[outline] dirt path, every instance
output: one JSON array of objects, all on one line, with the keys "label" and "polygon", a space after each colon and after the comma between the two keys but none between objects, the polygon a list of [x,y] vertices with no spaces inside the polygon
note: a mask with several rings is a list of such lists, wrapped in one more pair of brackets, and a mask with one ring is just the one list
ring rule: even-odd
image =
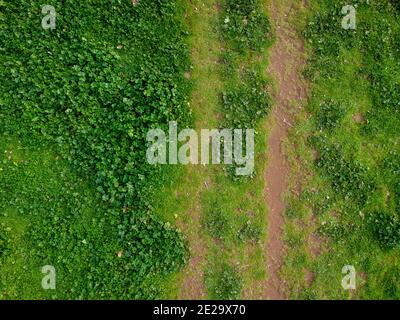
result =
[{"label": "dirt path", "polygon": [[[190,258],[185,271],[179,294],[179,299],[186,300],[193,300],[206,299],[206,290],[204,284],[204,273],[206,254],[206,247],[203,239],[197,231],[201,229],[200,216],[202,210],[198,207],[190,211],[186,217],[186,223],[181,223],[181,229],[183,225],[185,230],[192,230],[191,232],[187,232],[187,239],[189,244]],[[191,223],[190,227],[186,224]]]},{"label": "dirt path", "polygon": [[282,149],[282,145],[287,136],[295,110],[302,105],[306,97],[306,86],[301,74],[305,62],[303,44],[289,23],[290,14],[294,11],[293,0],[271,0],[270,17],[276,31],[276,42],[271,51],[269,72],[276,80],[276,91],[274,98],[276,103],[268,123],[270,131],[268,146],[269,163],[265,174],[266,184],[266,199],[269,207],[268,226],[268,240],[266,246],[266,253],[268,273],[268,279],[265,284],[264,294],[266,299],[281,300],[286,298],[284,287],[279,274],[284,255],[284,249],[283,234],[285,205],[283,197],[288,187],[288,180],[290,173],[290,169],[287,163],[286,158]]}]

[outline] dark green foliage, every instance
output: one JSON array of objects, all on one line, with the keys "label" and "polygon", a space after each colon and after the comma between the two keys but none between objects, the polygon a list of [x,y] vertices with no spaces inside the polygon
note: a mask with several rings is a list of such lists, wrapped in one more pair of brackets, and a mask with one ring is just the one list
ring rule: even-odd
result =
[{"label": "dark green foliage", "polygon": [[320,157],[317,162],[318,167],[324,170],[324,172],[329,178],[335,191],[347,198],[353,198],[358,201],[361,205],[365,204],[368,198],[375,189],[375,183],[367,168],[358,163],[353,160],[349,160],[345,158],[340,148],[337,146],[324,145],[320,150]]},{"label": "dark green foliage", "polygon": [[323,129],[332,130],[339,126],[342,119],[346,113],[344,108],[338,103],[334,101],[330,101],[328,102],[324,102],[320,104],[319,110],[316,117],[317,127],[318,129],[323,130]]},{"label": "dark green foliage", "polygon": [[[386,134],[395,135],[400,124],[400,94],[398,89],[400,78],[400,69],[397,62],[400,55],[400,47],[398,39],[400,38],[400,27],[397,16],[393,12],[392,7],[387,0],[368,4],[364,1],[355,1],[351,4],[357,6],[357,30],[344,30],[341,26],[341,22],[344,16],[341,12],[342,6],[349,5],[346,1],[337,0],[333,1],[322,1],[324,10],[316,14],[310,22],[305,32],[305,36],[316,53],[314,68],[307,74],[312,78],[317,75],[329,78],[336,76],[341,72],[337,66],[341,61],[336,61],[341,50],[346,49],[357,48],[363,52],[364,63],[360,71],[360,76],[368,78],[371,84],[370,89],[376,108],[369,110],[368,122],[369,132],[372,133],[378,130],[385,130]],[[320,69],[325,69],[321,73]]]},{"label": "dark green foliage", "polygon": [[[150,127],[166,124],[170,120],[185,121],[186,103],[182,75],[187,65],[186,56],[179,22],[174,15],[175,7],[171,1],[143,1],[134,10],[129,1],[122,4],[118,1],[101,6],[97,0],[78,5],[70,0],[65,4],[56,5],[61,16],[54,31],[42,30],[36,12],[41,12],[38,4],[7,4],[5,8],[5,24],[15,32],[7,29],[2,30],[0,46],[4,54],[1,72],[3,86],[0,104],[2,111],[2,130],[14,133],[27,134],[38,132],[53,143],[57,143],[71,162],[85,172],[91,171],[104,200],[128,205],[146,195],[146,180],[154,175],[154,170],[145,164],[145,135]],[[123,33],[112,40],[118,26]],[[34,54],[25,47],[34,44]],[[119,51],[115,48],[120,44],[127,46]],[[151,43],[157,43],[157,48],[152,47]],[[33,16],[27,20],[26,16]]]},{"label": "dark green foliage", "polygon": [[[356,36],[358,31],[356,30],[346,30],[341,27],[341,23],[344,16],[341,12],[343,6],[348,5],[345,1],[337,0],[332,1],[321,1],[324,9],[315,14],[309,23],[304,34],[306,39],[312,46],[318,56],[321,57],[325,56],[331,58],[338,56],[341,47],[347,48],[351,48],[357,45],[358,39]],[[354,1],[351,5],[355,5]]]},{"label": "dark green foliage", "polygon": [[[57,266],[63,289],[56,294],[57,298],[155,298],[161,295],[156,278],[179,269],[185,261],[186,251],[182,236],[173,228],[152,216],[151,209],[152,194],[162,183],[160,169],[146,164],[146,134],[151,127],[165,127],[170,119],[184,125],[190,122],[187,104],[188,87],[182,75],[188,66],[188,50],[185,43],[186,31],[183,27],[181,7],[173,0],[142,0],[134,7],[130,1],[84,1],[58,1],[51,2],[57,12],[56,30],[44,30],[41,26],[41,4],[36,1],[0,1],[0,131],[3,137],[18,137],[27,151],[27,162],[16,166],[8,161],[0,178],[1,209],[16,208],[19,215],[31,217],[23,240],[30,243],[29,259],[35,267],[43,262]],[[81,182],[75,185],[75,175],[62,171],[48,163],[42,163],[36,152],[46,153],[49,148],[68,161],[62,167],[72,166],[89,184],[84,187]],[[88,190],[94,186],[99,193],[91,194]],[[122,258],[116,258],[116,251],[124,252]],[[88,211],[93,212],[89,219],[85,220]],[[36,145],[44,145],[38,151],[34,150]]]},{"label": "dark green foliage", "polygon": [[265,46],[270,30],[270,24],[268,18],[261,10],[260,0],[227,0],[224,6],[224,13],[221,18],[222,31],[225,39],[232,44],[235,49],[241,52],[248,50],[259,50]]},{"label": "dark green foliage", "polygon": [[204,227],[212,237],[222,240],[228,234],[232,227],[229,215],[221,206],[219,203],[215,202],[213,204],[204,215],[203,220],[203,225]]},{"label": "dark green foliage", "polygon": [[[308,75],[313,79],[329,79],[341,76],[344,71],[342,60],[337,60],[341,51],[357,49],[362,52],[360,66],[357,71],[357,76],[365,78],[369,84],[369,93],[373,100],[373,108],[368,109],[365,115],[366,120],[362,128],[365,140],[372,139],[377,135],[384,135],[389,140],[398,136],[398,125],[400,124],[398,83],[400,78],[400,70],[397,62],[400,51],[399,43],[400,27],[398,16],[390,2],[386,0],[367,4],[365,0],[356,1],[352,3],[357,9],[357,30],[344,30],[341,26],[341,22],[344,16],[341,12],[342,7],[349,3],[339,0],[333,1],[321,1],[321,8],[309,22],[305,32],[305,37],[314,49],[313,64]],[[318,150],[319,156],[316,164],[328,178],[336,192],[348,200],[355,200],[358,204],[358,210],[362,210],[377,189],[380,184],[385,184],[381,188],[390,190],[391,198],[394,205],[388,211],[397,211],[399,207],[398,177],[399,163],[396,150],[390,150],[381,167],[377,166],[370,168],[361,164],[355,157],[345,155],[341,147],[337,144],[333,144],[329,141],[332,131],[323,136],[316,135],[309,138],[309,142]],[[326,129],[330,131],[339,126],[347,111],[342,102],[330,101],[322,101],[316,115],[316,130]],[[392,246],[396,241],[397,234],[393,227],[397,225],[397,214],[382,213],[372,215],[374,233],[383,246]],[[382,181],[377,176],[385,177]],[[375,170],[376,174],[372,175]]]},{"label": "dark green foliage", "polygon": [[[223,128],[246,129],[254,129],[258,121],[267,115],[271,107],[271,100],[267,88],[268,82],[262,75],[255,71],[246,70],[242,76],[240,82],[231,88],[222,96],[224,117],[223,121],[221,125]],[[248,179],[255,176],[255,172],[250,176],[236,176],[236,170],[237,166],[235,163],[232,165],[227,165],[226,170],[231,178],[236,181]],[[246,147],[246,142],[243,137],[242,147],[244,151]]]},{"label": "dark green foliage", "polygon": [[[0,258],[1,258],[6,255],[9,251],[10,244],[9,237],[8,233],[2,225],[0,225]],[[1,263],[1,259],[0,261]]]},{"label": "dark green foliage", "polygon": [[367,280],[366,285],[365,283],[368,298],[378,300],[400,300],[400,267],[396,261],[393,265],[389,265],[385,264],[380,260],[378,263],[378,268],[380,268],[381,272],[377,280],[376,284]]},{"label": "dark green foliage", "polygon": [[229,128],[254,128],[257,121],[268,113],[271,105],[271,101],[268,92],[266,91],[268,82],[259,74],[253,71],[247,71],[243,76],[240,84],[229,90],[223,95],[224,127]]},{"label": "dark green foliage", "polygon": [[223,76],[228,78],[232,76],[232,74],[235,74],[236,70],[235,71],[236,65],[236,61],[237,55],[235,52],[231,51],[226,51],[221,54],[220,59],[220,63],[222,67],[222,72]]},{"label": "dark green foliage", "polygon": [[399,300],[400,298],[400,266],[396,265],[394,265],[389,268],[386,272],[383,278],[381,283],[382,283],[384,290],[384,295],[385,299],[395,300]]},{"label": "dark green foliage", "polygon": [[[249,62],[248,56],[254,53],[259,54],[271,39],[269,21],[263,10],[259,0],[243,1],[229,0],[224,3],[220,17],[220,31],[221,37],[225,44],[225,49],[220,59],[222,63],[222,74],[226,79],[227,85],[222,95],[222,113],[223,119],[220,126],[224,128],[241,129],[255,129],[258,121],[268,114],[271,104],[271,100],[268,91],[268,82],[264,75],[265,67],[254,61]],[[225,166],[227,174],[234,180],[239,182],[256,176],[255,172],[250,176],[236,176],[237,164]],[[246,145],[244,141],[242,145],[244,151]]]},{"label": "dark green foliage", "polygon": [[400,246],[400,219],[399,215],[393,214],[389,214],[384,212],[380,212],[371,214],[369,218],[369,223],[374,235],[380,244],[384,248],[392,248]]},{"label": "dark green foliage", "polygon": [[243,281],[241,277],[240,272],[234,267],[224,263],[223,264],[216,266],[211,267],[207,270],[206,275],[206,285],[211,299],[224,300],[231,300],[238,299],[243,285]]},{"label": "dark green foliage", "polygon": [[385,159],[384,159],[382,167],[384,168],[385,179],[389,179],[389,181],[393,184],[400,182],[400,152],[396,150],[391,150]]},{"label": "dark green foliage", "polygon": [[[17,208],[19,216],[29,221],[24,238],[29,244],[29,252],[25,253],[34,267],[47,264],[54,265],[59,276],[59,285],[60,291],[56,293],[56,298],[81,299],[110,298],[155,298],[159,293],[153,296],[158,290],[155,283],[143,284],[148,278],[176,270],[185,263],[186,249],[181,235],[169,225],[159,221],[146,212],[133,212],[114,206],[109,206],[100,200],[98,195],[90,190],[82,179],[77,179],[68,169],[65,163],[50,155],[46,155],[42,148],[35,151],[24,149],[27,159],[13,166],[12,161],[0,177],[0,210],[7,210],[10,206]],[[19,252],[19,248],[9,246],[14,253]],[[117,257],[118,252],[123,254],[122,258]]]},{"label": "dark green foliage", "polygon": [[257,225],[251,222],[252,221],[247,221],[239,231],[238,234],[238,238],[243,241],[245,241],[249,240],[253,242],[258,242],[261,238],[261,228]]},{"label": "dark green foliage", "polygon": [[340,241],[347,236],[349,231],[346,227],[346,226],[336,223],[332,222],[328,222],[320,227],[318,230],[318,233],[324,236],[327,236],[336,241]]},{"label": "dark green foliage", "polygon": [[396,0],[389,0],[389,3],[398,11],[400,11],[400,2]]},{"label": "dark green foliage", "polygon": [[[304,34],[311,53],[306,75],[312,83],[308,111],[312,120],[298,126],[304,130],[311,148],[309,156],[315,159],[317,170],[307,194],[301,202],[316,215],[320,237],[330,248],[311,263],[314,275],[313,284],[300,296],[321,299],[346,299],[350,298],[373,299],[398,299],[399,223],[399,169],[398,148],[400,119],[398,86],[400,77],[399,60],[400,54],[399,37],[400,33],[399,12],[392,6],[399,1],[384,0],[378,1],[355,0],[350,2],[343,0],[314,0],[309,3],[313,14],[309,17]],[[357,290],[351,294],[341,288],[338,279],[340,270],[345,264],[355,265],[357,272]],[[344,14],[341,9],[347,5],[355,6],[357,26],[355,30],[344,30],[341,25]],[[303,268],[309,264],[298,263]]]},{"label": "dark green foliage", "polygon": [[294,206],[290,206],[286,208],[285,213],[286,217],[290,218],[288,219],[292,219],[296,218],[297,214],[297,211],[295,207]]}]

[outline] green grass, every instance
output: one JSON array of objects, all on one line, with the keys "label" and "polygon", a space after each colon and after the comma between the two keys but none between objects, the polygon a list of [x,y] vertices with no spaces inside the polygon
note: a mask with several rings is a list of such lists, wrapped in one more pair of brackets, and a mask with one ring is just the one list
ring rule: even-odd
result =
[{"label": "green grass", "polygon": [[[177,221],[189,242],[190,247],[200,241],[204,243],[205,261],[200,261],[201,267],[205,272],[205,279],[200,279],[187,267],[176,279],[176,288],[188,277],[198,278],[195,281],[204,281],[208,297],[226,299],[233,291],[235,297],[242,297],[244,292],[251,292],[255,298],[259,295],[259,285],[265,277],[265,264],[263,251],[263,241],[265,237],[266,209],[264,198],[264,180],[263,175],[266,158],[266,129],[263,121],[255,121],[253,113],[248,122],[249,117],[243,117],[242,127],[255,127],[257,132],[256,143],[256,174],[254,178],[233,180],[229,168],[223,165],[217,166],[188,166],[184,168],[177,168],[177,178],[159,199],[156,212],[169,217],[170,221]],[[223,105],[223,94],[227,92],[236,92],[244,89],[249,91],[250,84],[242,77],[240,71],[243,66],[257,74],[255,81],[264,83],[257,86],[257,94],[264,94],[259,106],[250,92],[246,94],[255,114],[260,109],[267,108],[265,100],[264,74],[268,59],[268,45],[270,41],[267,34],[263,34],[262,51],[238,50],[236,46],[222,36],[220,28],[224,17],[224,3],[214,0],[192,1],[192,5],[187,6],[187,22],[190,33],[190,42],[192,49],[192,58],[191,79],[193,86],[191,103],[196,129],[225,127],[236,128],[235,124],[225,118],[229,112]],[[228,288],[224,287],[225,276],[230,279],[231,270],[235,270],[235,278]],[[240,105],[240,111],[245,116],[247,111]],[[227,71],[227,63],[232,70]],[[179,296],[179,290],[173,297]],[[220,10],[216,9],[219,2]]]},{"label": "green grass", "polygon": [[[127,294],[133,297],[160,297],[168,286],[168,271],[163,276],[159,274],[160,266],[168,260],[168,250],[165,245],[169,242],[176,247],[174,233],[170,227],[164,230],[165,241],[164,250],[154,253],[158,258],[153,257],[154,266],[149,270],[144,269],[130,270],[126,268],[131,257],[145,248],[146,241],[157,241],[157,237],[142,238],[143,244],[124,244],[117,235],[121,227],[116,223],[121,209],[105,206],[95,189],[82,178],[75,174],[68,164],[46,146],[36,147],[26,147],[17,139],[3,137],[0,142],[1,150],[0,197],[1,201],[0,214],[0,230],[2,238],[7,240],[7,250],[3,250],[0,257],[1,275],[0,295],[2,299],[50,299],[55,298],[80,299],[92,299],[105,298],[118,299]],[[43,290],[41,286],[42,277],[41,268],[46,265],[53,265],[56,269],[56,290]],[[163,230],[146,217],[137,217],[147,224],[147,230],[157,233]],[[136,227],[142,228],[139,223],[135,223]],[[123,253],[121,257],[117,256],[119,252]],[[136,260],[139,267],[141,260]],[[175,256],[171,262],[176,263]]]},{"label": "green grass", "polygon": [[[341,7],[347,3],[343,1],[312,1],[308,13],[298,18],[297,23],[305,32],[310,61],[305,72],[311,84],[310,100],[306,110],[298,116],[297,125],[290,133],[288,147],[292,165],[295,169],[294,177],[302,177],[302,191],[298,197],[290,196],[287,213],[286,239],[289,248],[283,271],[291,298],[322,299],[400,299],[400,289],[397,274],[400,258],[397,217],[399,217],[398,198],[398,164],[397,160],[399,137],[395,130],[399,120],[396,94],[391,88],[398,82],[398,70],[392,59],[398,52],[398,44],[390,40],[398,34],[398,13],[392,9],[387,1],[368,3],[357,1],[359,5],[357,10],[358,26],[354,32],[341,29]],[[353,265],[357,273],[357,290],[345,291],[341,285],[342,267],[346,265]],[[310,234],[318,235],[320,239],[320,253],[314,256]],[[382,77],[383,70],[390,70],[390,76]],[[306,279],[306,274],[312,274],[312,281]]]},{"label": "green grass", "polygon": [[[219,15],[220,41],[224,49],[219,55],[219,65],[218,72],[223,84],[217,109],[220,114],[219,126],[226,128],[251,128],[256,130],[255,171],[253,177],[236,178],[231,167],[217,169],[214,174],[212,188],[203,194],[202,200],[203,216],[203,226],[212,240],[205,281],[210,297],[224,299],[231,297],[229,293],[239,291],[234,297],[241,297],[251,291],[251,297],[256,298],[260,293],[259,285],[265,277],[265,258],[263,254],[263,239],[265,238],[266,208],[264,197],[264,166],[266,162],[266,129],[261,120],[269,111],[270,101],[267,90],[269,83],[265,76],[268,58],[268,47],[271,43],[269,23],[263,7],[265,3],[261,1],[245,2],[223,1]],[[245,17],[249,18],[246,9],[256,17],[253,24],[244,24]],[[228,283],[226,288],[224,277],[231,279]],[[230,273],[236,273],[235,279],[230,278]],[[227,27],[230,32],[225,32]],[[221,270],[213,272],[209,270]]]},{"label": "green grass", "polygon": [[[267,9],[267,0],[186,0],[182,2],[143,0],[134,8],[130,1],[107,4],[92,0],[75,6],[56,0],[56,10],[61,13],[57,30],[43,31],[38,23],[40,7],[32,1],[18,2],[0,1],[0,81],[0,134],[0,299],[147,299],[180,297],[184,280],[190,278],[204,282],[205,296],[212,299],[260,298],[266,276],[265,246],[267,218],[264,177],[268,131],[264,120],[269,111],[271,82],[267,77],[268,52],[273,40]],[[349,3],[341,0],[313,0],[303,12],[294,11],[293,23],[305,37],[309,60],[305,73],[311,86],[308,106],[296,116],[296,125],[290,132],[286,146],[293,172],[290,190],[295,190],[300,178],[302,186],[298,195],[288,195],[284,239],[288,249],[282,271],[290,299],[400,299],[400,169],[399,127],[400,35],[399,8],[394,1],[357,1],[358,28],[354,32],[341,29],[341,7]],[[194,125],[196,130],[222,128],[256,128],[255,172],[252,177],[236,179],[228,166],[177,166],[170,168],[151,168],[144,163],[145,134],[150,127],[167,125],[168,120],[177,120],[184,126]],[[186,264],[188,247],[193,250],[199,242],[203,244],[204,261],[198,262],[204,273],[203,280]],[[353,264],[357,273],[357,291],[347,291],[341,287],[342,268]],[[41,286],[43,265],[53,265],[56,270],[56,290],[44,290]],[[187,97],[192,88],[190,105]]]},{"label": "green grass", "polygon": [[[182,2],[187,16],[185,22],[190,32],[188,42],[192,52],[191,57],[192,62],[189,75],[193,90],[191,96],[190,107],[193,113],[194,129],[199,132],[201,128],[217,128],[217,114],[215,108],[218,103],[218,93],[221,86],[220,80],[216,71],[218,61],[213,53],[219,51],[219,43],[213,28],[215,16],[214,7],[216,0]],[[199,222],[201,214],[201,193],[211,185],[213,168],[209,166],[193,165],[175,166],[174,171],[175,177],[169,185],[165,184],[155,201],[154,208],[155,213],[179,225],[191,249],[192,245],[205,237],[204,233]],[[187,277],[198,277],[198,273],[193,275],[193,271],[186,267],[182,272],[174,277],[174,283],[170,292],[169,298],[182,298],[182,285]],[[192,256],[196,252],[190,252]],[[202,278],[195,281],[203,281]]]},{"label": "green grass", "polygon": [[229,265],[219,263],[214,266],[210,266],[208,270],[206,270],[206,286],[209,293],[209,298],[213,300],[234,300],[239,298],[241,293],[242,287],[242,278],[240,274],[237,269]]},{"label": "green grass", "polygon": [[[149,166],[146,161],[146,134],[150,128],[167,126],[169,120],[178,120],[182,126],[192,122],[186,99],[191,89],[183,75],[189,67],[189,54],[187,44],[187,31],[183,25],[184,13],[182,4],[171,1],[142,0],[134,7],[131,1],[105,1],[91,0],[86,2],[52,1],[57,13],[57,25],[55,30],[44,30],[41,26],[41,5],[34,1],[0,1],[0,109],[0,200],[1,231],[0,238],[0,296],[5,299],[44,298],[71,299],[151,299],[164,297],[169,294],[171,277],[186,263],[187,251],[185,241],[176,226],[153,213],[153,204],[160,188],[173,177],[167,168]],[[45,291],[41,288],[41,267],[48,264],[56,267],[58,289]]]}]

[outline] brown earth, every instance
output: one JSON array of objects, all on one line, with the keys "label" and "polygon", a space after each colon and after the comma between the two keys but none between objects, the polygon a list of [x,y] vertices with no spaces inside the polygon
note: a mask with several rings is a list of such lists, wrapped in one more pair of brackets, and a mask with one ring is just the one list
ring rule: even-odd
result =
[{"label": "brown earth", "polygon": [[[188,235],[188,239],[190,255],[190,259],[185,271],[185,275],[180,290],[179,299],[186,300],[191,300],[206,299],[206,291],[204,283],[204,277],[205,259],[206,249],[202,238],[197,233],[192,233]],[[185,225],[180,226],[183,231],[193,227],[194,230],[201,230],[200,213],[202,209],[198,208],[189,213]],[[189,223],[193,225],[190,227],[186,226]]]},{"label": "brown earth", "polygon": [[269,163],[265,173],[266,185],[266,198],[269,209],[268,224],[268,240],[266,246],[266,252],[268,279],[264,285],[264,299],[279,300],[286,299],[285,286],[280,277],[280,270],[283,262],[285,247],[283,239],[284,215],[285,210],[284,195],[288,188],[288,180],[290,173],[290,168],[282,148],[283,143],[287,138],[293,116],[296,111],[294,105],[300,109],[306,99],[307,86],[301,75],[306,61],[303,43],[289,22],[290,15],[293,9],[293,0],[271,0],[270,17],[275,29],[276,37],[276,42],[271,51],[270,59],[269,72],[276,80],[276,90],[274,97],[276,104],[269,120],[270,132],[268,146]]}]

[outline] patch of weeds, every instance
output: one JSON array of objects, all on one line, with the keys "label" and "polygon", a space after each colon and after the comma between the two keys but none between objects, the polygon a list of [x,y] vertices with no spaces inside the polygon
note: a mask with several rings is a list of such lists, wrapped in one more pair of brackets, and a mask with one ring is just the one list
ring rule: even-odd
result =
[{"label": "patch of weeds", "polygon": [[226,0],[224,7],[224,13],[221,17],[223,21],[221,22],[223,35],[227,41],[232,43],[232,45],[237,51],[242,52],[249,50],[259,50],[263,47],[267,41],[270,30],[270,25],[268,17],[261,11],[261,2],[258,0]]},{"label": "patch of weeds", "polygon": [[297,217],[297,212],[298,212],[296,208],[292,205],[288,207],[287,207],[285,211],[285,215],[290,219],[293,219]]},{"label": "patch of weeds", "polygon": [[[313,208],[319,228],[319,238],[330,247],[328,252],[320,254],[313,263],[313,272],[318,275],[312,285],[314,295],[307,289],[301,289],[293,295],[297,298],[335,299],[350,298],[348,294],[338,290],[341,281],[331,281],[340,277],[340,271],[344,264],[362,265],[365,273],[362,283],[350,297],[357,299],[395,299],[399,297],[399,257],[398,253],[400,224],[399,220],[400,196],[398,144],[400,119],[399,104],[399,78],[400,34],[399,11],[394,6],[396,1],[386,0],[371,2],[356,0],[352,3],[357,9],[357,30],[345,30],[340,26],[344,15],[340,12],[346,3],[341,0],[311,0],[310,7],[311,15],[303,21],[305,38],[310,54],[306,75],[312,83],[308,112],[312,114],[306,124],[298,124],[294,130],[305,138],[310,151],[316,153],[315,162],[316,170],[311,173],[315,194],[309,199],[299,199],[305,204]],[[304,263],[295,264],[298,250],[289,251],[287,260],[287,274],[296,275],[310,266]],[[347,110],[347,106],[356,106],[363,117],[363,122],[345,128],[342,120],[354,117],[354,107]],[[329,195],[329,201],[324,200],[323,195]]]},{"label": "patch of weeds", "polygon": [[8,232],[4,226],[2,225],[0,225],[0,260],[6,256],[10,250],[10,241],[9,237]]},{"label": "patch of weeds", "polygon": [[250,241],[255,243],[259,241],[261,237],[262,231],[260,227],[254,223],[249,220],[242,227],[238,232],[238,238],[243,241]]},{"label": "patch of weeds", "polygon": [[228,78],[235,74],[237,65],[236,58],[236,53],[233,52],[228,50],[228,51],[223,52],[220,56],[220,60],[222,73],[223,76]]},{"label": "patch of weeds", "polygon": [[318,298],[318,296],[313,289],[309,288],[305,288],[301,293],[300,295],[300,299],[303,300],[317,300]]},{"label": "patch of weeds", "polygon": [[242,288],[243,284],[243,280],[239,271],[234,267],[226,263],[222,263],[222,264],[208,268],[206,272],[205,279],[207,289],[209,293],[210,299],[219,300],[234,300],[239,298]]},{"label": "patch of weeds", "polygon": [[385,274],[382,282],[384,295],[385,299],[387,299],[400,300],[400,266],[396,265],[391,267],[387,270]]},{"label": "patch of weeds", "polygon": [[323,236],[328,237],[336,241],[340,241],[342,239],[348,234],[349,230],[342,224],[331,221],[323,223],[320,227],[319,226],[318,233]]},{"label": "patch of weeds", "polygon": [[346,113],[345,109],[340,103],[333,101],[325,102],[320,104],[318,113],[316,114],[317,129],[322,130],[326,129],[327,130],[332,130],[338,127]]},{"label": "patch of weeds", "polygon": [[[271,107],[271,100],[267,88],[268,82],[259,72],[251,70],[245,70],[241,78],[241,82],[230,88],[223,94],[222,99],[223,114],[224,118],[221,125],[225,128],[246,129],[254,129],[258,121],[267,115]],[[236,169],[242,165],[235,163],[232,165],[226,165],[227,174],[234,180],[241,181],[245,181],[252,178],[257,174],[254,170],[251,175],[243,176],[237,176]],[[242,154],[249,156],[246,151],[247,146],[244,138],[242,144]],[[257,138],[255,131],[255,139]]]},{"label": "patch of weeds", "polygon": [[[143,0],[133,7],[131,1],[53,1],[57,14],[57,27],[53,30],[42,30],[39,17],[42,5],[36,1],[0,1],[0,110],[0,138],[14,137],[21,141],[28,154],[23,163],[14,160],[14,156],[10,154],[3,160],[5,148],[1,148],[0,209],[16,208],[17,213],[30,218],[24,237],[23,255],[33,264],[45,260],[57,265],[64,287],[54,294],[58,298],[67,299],[136,298],[149,299],[158,297],[159,286],[154,279],[177,271],[185,263],[186,249],[182,236],[176,229],[153,216],[152,196],[169,178],[163,169],[148,164],[146,160],[146,135],[149,129],[167,126],[168,121],[175,120],[184,125],[190,124],[192,119],[188,104],[190,86],[184,76],[190,65],[183,4],[173,0],[153,1]],[[15,298],[24,298],[25,290],[15,292]],[[8,275],[9,285],[14,286],[13,276]],[[8,243],[14,253],[15,243]],[[41,150],[34,150],[39,145],[44,146]],[[26,288],[21,280],[20,288]],[[79,174],[70,173],[70,168]]]},{"label": "patch of weeds", "polygon": [[222,240],[228,235],[232,228],[231,221],[229,215],[225,210],[222,205],[217,202],[213,202],[213,203],[210,207],[205,213],[203,217],[203,225],[204,227],[210,235],[212,237],[217,239]]},{"label": "patch of weeds", "polygon": [[375,182],[368,169],[368,168],[353,160],[349,160],[345,158],[340,147],[336,145],[331,145],[327,144],[320,147],[320,157],[317,161],[316,164],[318,168],[323,169],[323,174],[328,176],[332,184],[333,189],[338,193],[342,195],[346,198],[352,198],[357,200],[362,205],[366,202],[375,189]]},{"label": "patch of weeds", "polygon": [[299,248],[303,242],[303,238],[301,233],[299,233],[292,225],[290,229],[289,227],[286,231],[285,238],[285,242],[289,247],[294,248]]},{"label": "patch of weeds", "polygon": [[271,106],[271,100],[266,88],[268,84],[267,80],[263,78],[261,74],[256,71],[250,70],[246,70],[242,77],[242,82],[236,86],[228,90],[223,95],[223,101],[224,121],[223,126],[227,128],[254,128],[256,123],[259,119],[267,114]]},{"label": "patch of weeds", "polygon": [[399,216],[395,214],[391,214],[384,212],[377,213],[370,213],[368,221],[371,229],[375,237],[379,243],[383,248],[392,248],[400,246],[400,220]]}]

